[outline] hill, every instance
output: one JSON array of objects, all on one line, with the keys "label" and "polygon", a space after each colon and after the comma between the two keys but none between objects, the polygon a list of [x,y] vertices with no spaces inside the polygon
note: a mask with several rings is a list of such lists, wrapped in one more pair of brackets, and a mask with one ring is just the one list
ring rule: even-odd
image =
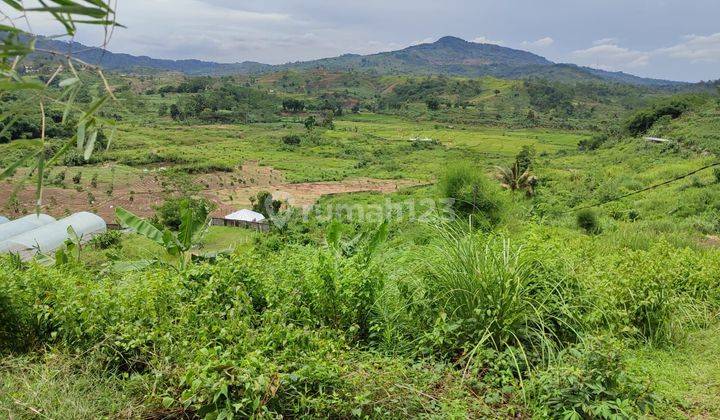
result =
[{"label": "hill", "polygon": [[500,78],[522,79],[536,77],[565,82],[582,81],[607,81],[640,86],[679,86],[685,83],[639,77],[621,72],[611,72],[568,64],[558,64],[532,53],[491,44],[480,44],[449,36],[435,42],[411,46],[401,50],[367,55],[347,54],[337,57],[278,65],[271,65],[248,61],[235,63],[221,63],[197,60],[170,60],[116,53],[83,45],[75,42],[71,43],[40,37],[37,48],[58,51],[73,51],[75,56],[90,63],[99,64],[108,69],[126,72],[146,71],[150,70],[179,72],[190,75],[206,75],[261,74],[287,70],[324,69],[334,71],[361,71],[384,75],[397,74],[428,75],[439,74],[470,77],[492,76]]}]

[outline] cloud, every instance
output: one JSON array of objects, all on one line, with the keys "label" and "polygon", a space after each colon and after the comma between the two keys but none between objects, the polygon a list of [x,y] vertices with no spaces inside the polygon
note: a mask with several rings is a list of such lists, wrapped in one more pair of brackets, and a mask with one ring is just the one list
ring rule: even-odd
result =
[{"label": "cloud", "polygon": [[656,54],[664,55],[672,58],[690,60],[691,62],[712,61],[720,61],[720,33],[716,33],[708,36],[690,35],[684,37],[685,41],[679,44],[667,48],[663,48],[656,50]]},{"label": "cloud", "polygon": [[425,38],[420,40],[413,41],[410,45],[416,45],[427,44],[432,43],[436,41],[436,38],[430,37]]},{"label": "cloud", "polygon": [[549,37],[545,37],[531,42],[527,41],[523,41],[521,45],[524,47],[529,48],[546,48],[554,44],[555,42],[554,38]]},{"label": "cloud", "polygon": [[593,42],[593,45],[600,45],[617,44],[619,39],[615,38],[607,37],[609,38],[605,38],[597,40]]},{"label": "cloud", "polygon": [[484,36],[480,36],[473,39],[472,38],[472,42],[477,43],[486,44],[503,45],[504,43],[503,41],[493,40],[490,39]]},{"label": "cloud", "polygon": [[627,48],[621,47],[613,43],[608,43],[593,46],[587,49],[574,51],[571,55],[582,64],[588,65],[606,70],[615,71],[628,68],[633,69],[643,67],[649,64],[652,54],[647,52],[638,51]]}]

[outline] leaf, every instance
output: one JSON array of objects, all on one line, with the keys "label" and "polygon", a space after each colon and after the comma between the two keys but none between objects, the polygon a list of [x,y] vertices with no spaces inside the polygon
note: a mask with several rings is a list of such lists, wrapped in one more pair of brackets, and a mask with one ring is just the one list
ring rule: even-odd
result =
[{"label": "leaf", "polygon": [[42,199],[45,163],[45,152],[44,147],[38,156],[37,171],[36,194],[36,214],[40,214],[41,207],[42,203]]},{"label": "leaf", "polygon": [[113,140],[114,140],[116,134],[117,128],[116,126],[113,126],[110,134],[108,138],[106,147],[106,151],[109,150]]},{"label": "leaf", "polygon": [[8,132],[21,116],[17,115],[14,117],[6,124],[5,125],[1,131],[0,129],[0,139]]},{"label": "leaf", "polygon": [[134,271],[138,271],[146,268],[158,263],[158,260],[154,259],[148,260],[126,261],[115,262],[112,266],[112,270],[118,273],[122,273]]},{"label": "leaf", "polygon": [[122,226],[131,229],[137,233],[165,247],[166,245],[162,232],[156,228],[149,222],[120,207],[116,207],[116,217]]},{"label": "leaf", "polygon": [[82,151],[85,141],[85,135],[86,127],[84,122],[80,122],[77,127],[76,142],[77,147],[78,151]]},{"label": "leaf", "polygon": [[19,159],[13,163],[3,171],[0,175],[0,180],[1,180],[13,175],[15,171],[32,157],[37,157],[42,151],[42,150],[33,154],[29,154]]},{"label": "leaf", "polygon": [[71,108],[80,89],[80,85],[77,85],[71,89],[70,96],[69,96],[64,108],[63,113],[62,120],[62,124],[65,124],[69,115]]},{"label": "leaf", "polygon": [[71,78],[65,79],[59,82],[59,87],[63,88],[66,87],[73,85],[79,82],[80,81],[77,77],[73,77]]},{"label": "leaf", "polygon": [[88,121],[99,108],[108,100],[108,96],[102,96],[94,101],[90,106],[81,119],[80,122],[84,122]]},{"label": "leaf", "polygon": [[20,3],[15,0],[3,0],[3,2],[7,4],[13,8],[18,11],[23,11],[23,7]]},{"label": "leaf", "polygon": [[189,250],[193,243],[195,237],[207,224],[208,213],[204,206],[196,210],[190,207],[187,203],[183,203],[180,210],[181,222],[180,229],[178,235],[178,239],[184,250]]},{"label": "leaf", "polygon": [[3,80],[4,81],[0,81],[0,91],[5,90],[7,91],[20,90],[45,89],[45,84],[35,81],[16,82]]},{"label": "leaf", "polygon": [[98,133],[98,132],[97,128],[90,133],[88,140],[85,146],[84,155],[84,160],[87,161],[89,160],[93,152]]},{"label": "leaf", "polygon": [[97,8],[76,5],[74,6],[50,6],[31,8],[26,9],[27,11],[34,12],[44,12],[54,14],[82,15],[97,18],[102,18],[107,15],[107,11]]}]

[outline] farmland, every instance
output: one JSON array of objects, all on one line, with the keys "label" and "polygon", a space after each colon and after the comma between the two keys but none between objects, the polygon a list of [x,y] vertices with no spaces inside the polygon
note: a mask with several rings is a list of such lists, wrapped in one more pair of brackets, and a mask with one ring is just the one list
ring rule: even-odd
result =
[{"label": "farmland", "polygon": [[[682,91],[595,82],[560,83],[541,80],[380,75],[313,70],[277,72],[260,76],[188,77],[175,74],[107,74],[115,95],[97,113],[114,122],[99,127],[93,150],[74,147],[79,134],[57,120],[54,135],[38,139],[31,123],[11,133],[0,146],[0,165],[6,169],[29,152],[65,152],[45,167],[24,160],[0,186],[4,214],[14,217],[35,211],[40,178],[43,212],[58,217],[86,209],[126,228],[27,262],[7,255],[0,258],[0,415],[12,418],[486,418],[714,418],[720,416],[720,367],[717,356],[720,304],[720,172],[716,169],[720,102],[714,90],[695,86]],[[217,226],[207,228],[207,218],[250,207],[266,212],[272,223],[269,233]],[[104,85],[93,75],[81,83],[93,105]],[[23,102],[23,94],[2,94],[7,107]],[[660,145],[643,140],[649,135],[673,139]],[[270,208],[255,205],[268,192]],[[24,109],[29,122],[38,110]]]}]

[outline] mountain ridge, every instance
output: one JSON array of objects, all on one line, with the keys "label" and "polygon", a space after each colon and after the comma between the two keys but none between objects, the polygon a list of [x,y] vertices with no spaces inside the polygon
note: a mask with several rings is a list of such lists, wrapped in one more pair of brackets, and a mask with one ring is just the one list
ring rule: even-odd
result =
[{"label": "mountain ridge", "polygon": [[666,80],[647,78],[621,72],[613,72],[567,63],[556,63],[534,53],[493,44],[475,43],[451,36],[445,36],[434,42],[414,45],[398,50],[365,55],[355,54],[345,54],[335,57],[273,65],[250,61],[231,63],[222,63],[193,59],[175,60],[154,58],[114,52],[73,42],[59,41],[39,36],[38,43],[39,48],[61,51],[74,51],[75,56],[89,63],[99,65],[107,69],[124,72],[147,71],[173,71],[195,76],[218,76],[238,74],[260,74],[288,70],[307,70],[319,68],[334,71],[365,71],[380,74],[439,75],[474,77],[490,76],[513,79],[536,77],[559,81],[603,81],[642,86],[680,86],[688,83]]}]

